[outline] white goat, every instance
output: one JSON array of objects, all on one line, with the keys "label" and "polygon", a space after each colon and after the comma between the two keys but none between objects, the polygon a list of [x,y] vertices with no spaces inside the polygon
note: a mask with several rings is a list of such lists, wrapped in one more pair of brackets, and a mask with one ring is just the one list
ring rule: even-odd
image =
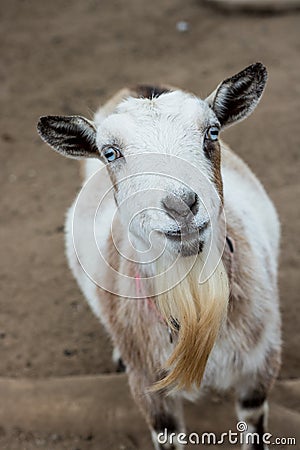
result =
[{"label": "white goat", "polygon": [[[262,441],[267,419],[267,395],[279,369],[281,349],[281,324],[278,304],[277,275],[279,224],[275,210],[263,187],[245,163],[217,138],[220,130],[248,116],[260,100],[267,78],[267,70],[257,62],[224,82],[205,100],[176,89],[145,86],[122,90],[98,111],[93,122],[78,116],[67,117],[49,116],[40,118],[38,130],[42,138],[58,152],[71,158],[90,158],[85,165],[85,185],[69,212],[66,225],[67,253],[71,269],[91,307],[111,335],[116,355],[125,365],[132,393],[149,426],[156,449],[182,449],[178,433],[185,430],[180,401],[183,395],[195,398],[203,389],[212,388],[222,391],[235,388],[238,417],[248,423],[248,432],[256,432],[260,442],[244,444],[243,449],[267,449],[267,444]],[[158,441],[158,434],[167,430],[168,443]]]}]

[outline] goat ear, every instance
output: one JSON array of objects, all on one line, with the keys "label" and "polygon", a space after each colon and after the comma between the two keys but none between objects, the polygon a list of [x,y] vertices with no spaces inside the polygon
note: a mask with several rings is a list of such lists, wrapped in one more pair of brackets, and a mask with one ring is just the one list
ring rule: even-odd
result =
[{"label": "goat ear", "polygon": [[215,113],[222,127],[225,127],[232,124],[232,123],[240,121],[250,115],[257,105],[262,95],[267,79],[267,71],[264,65],[260,63],[256,63],[249,66],[237,74],[223,81],[211,95],[206,100],[206,101]]},{"label": "goat ear", "polygon": [[41,117],[37,125],[38,132],[42,139],[52,147],[56,151],[65,156],[78,159],[85,158],[101,158],[96,143],[96,131],[93,123],[85,118],[78,116],[44,116],[46,117]]}]

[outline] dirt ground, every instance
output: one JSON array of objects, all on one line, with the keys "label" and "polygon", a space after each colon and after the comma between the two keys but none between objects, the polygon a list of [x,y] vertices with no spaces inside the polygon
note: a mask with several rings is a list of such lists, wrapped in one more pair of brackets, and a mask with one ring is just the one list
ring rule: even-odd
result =
[{"label": "dirt ground", "polygon": [[[80,186],[78,163],[60,157],[45,146],[36,133],[36,123],[40,115],[57,114],[79,114],[91,117],[97,106],[122,86],[139,82],[168,83],[203,96],[211,92],[220,81],[254,61],[262,61],[268,68],[270,74],[266,92],[259,107],[249,119],[224,133],[223,138],[250,166],[262,181],[277,206],[282,225],[282,247],[279,277],[283,318],[284,352],[280,378],[283,383],[299,377],[300,360],[299,243],[299,147],[300,39],[299,14],[267,15],[226,13],[209,7],[199,0],[143,0],[102,0],[53,0],[46,2],[35,0],[0,0],[0,97],[1,101],[0,156],[0,239],[1,249],[0,274],[0,379],[39,379],[114,373],[109,339],[90,311],[68,269],[64,253],[63,225],[65,213]],[[10,432],[4,419],[0,426],[0,449],[11,450],[44,448],[51,449],[146,449],[148,444],[137,438],[130,440],[123,431],[123,447],[115,442],[105,445],[95,430],[92,440],[89,434],[63,436],[63,428],[57,441],[47,434],[40,438],[38,429],[22,431],[22,418]],[[119,398],[112,394],[102,408],[117,408]],[[187,32],[178,32],[176,23],[183,20],[190,24]],[[295,389],[293,396],[298,408],[300,403],[299,389]],[[293,411],[293,419],[300,427],[300,414]],[[283,393],[278,404],[287,398]],[[6,394],[4,384],[0,396]]]}]

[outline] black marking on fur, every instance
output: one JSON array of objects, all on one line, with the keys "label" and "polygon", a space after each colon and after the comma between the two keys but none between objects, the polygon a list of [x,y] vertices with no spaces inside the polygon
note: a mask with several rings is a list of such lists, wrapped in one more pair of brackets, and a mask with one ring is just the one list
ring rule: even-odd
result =
[{"label": "black marking on fur", "polygon": [[204,242],[203,241],[199,241],[198,246],[199,246],[198,250],[198,254],[200,254],[203,250]]},{"label": "black marking on fur", "polygon": [[139,97],[151,99],[156,98],[162,95],[163,94],[170,92],[170,90],[166,88],[156,86],[146,85],[139,85],[134,89]]},{"label": "black marking on fur", "polygon": [[153,417],[153,428],[157,433],[162,432],[163,432],[166,428],[168,433],[177,432],[178,430],[177,422],[173,416],[163,411]]},{"label": "black marking on fur", "polygon": [[227,236],[226,237],[226,241],[228,246],[231,253],[234,253],[234,248],[232,240]]},{"label": "black marking on fur", "polygon": [[179,324],[178,320],[173,317],[171,317],[170,320],[171,323],[173,328],[178,332],[179,332],[180,328],[180,322]]},{"label": "black marking on fur", "polygon": [[247,409],[254,409],[258,408],[262,406],[266,399],[266,395],[264,393],[257,391],[255,391],[250,397],[238,400],[242,408]]},{"label": "black marking on fur", "polygon": [[123,361],[122,358],[119,358],[117,362],[116,372],[118,373],[122,373],[126,372],[126,366]]},{"label": "black marking on fur", "polygon": [[254,442],[252,445],[252,446],[251,450],[264,450],[263,436],[265,432],[264,425],[264,414],[262,414],[259,418],[257,423],[255,427],[255,431],[258,435],[259,437],[258,442]]}]

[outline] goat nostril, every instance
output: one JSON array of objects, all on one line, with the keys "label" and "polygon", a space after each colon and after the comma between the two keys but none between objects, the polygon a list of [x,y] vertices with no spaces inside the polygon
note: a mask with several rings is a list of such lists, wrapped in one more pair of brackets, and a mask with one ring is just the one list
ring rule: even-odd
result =
[{"label": "goat nostril", "polygon": [[197,213],[199,200],[197,194],[193,192],[189,192],[182,195],[178,195],[172,194],[168,195],[162,200],[162,204],[165,209],[170,216],[174,217],[182,217],[187,216],[191,211],[194,216]]},{"label": "goat nostril", "polygon": [[195,216],[198,210],[198,197],[196,193],[192,192],[190,192],[188,197],[186,203],[189,208]]}]

